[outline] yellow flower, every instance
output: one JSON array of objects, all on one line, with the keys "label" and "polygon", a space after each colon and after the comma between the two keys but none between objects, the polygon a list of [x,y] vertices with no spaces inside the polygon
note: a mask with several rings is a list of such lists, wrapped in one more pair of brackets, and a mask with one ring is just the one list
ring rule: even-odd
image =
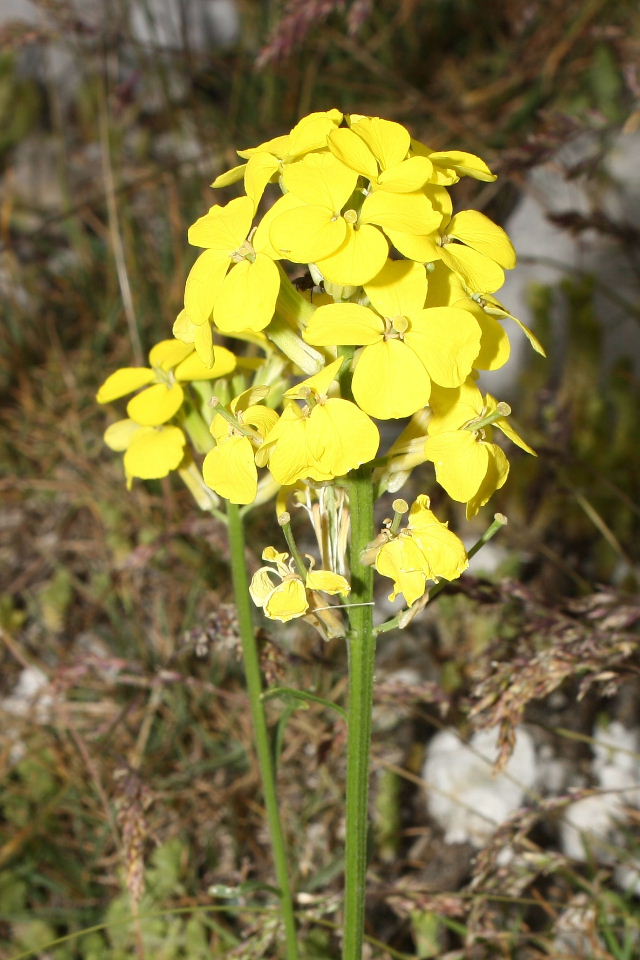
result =
[{"label": "yellow flower", "polygon": [[339,125],[342,119],[342,113],[335,109],[329,111],[312,113],[302,118],[287,135],[279,136],[256,147],[237,151],[239,156],[247,159],[247,163],[241,164],[217,177],[211,186],[215,188],[226,186],[236,182],[244,176],[245,191],[257,207],[267,183],[277,178],[287,164],[292,163],[308,153],[317,151],[326,146],[328,134]]},{"label": "yellow flower", "polygon": [[[517,433],[504,416],[496,416],[498,408],[495,398],[488,394],[484,398],[475,383],[471,379],[456,389],[437,389],[431,399],[432,415],[428,427],[428,435],[424,449],[426,459],[434,463],[436,478],[452,499],[467,504],[467,517],[472,517],[507,480],[509,464],[503,450],[491,441],[493,424],[526,452],[535,455],[534,451]],[[492,425],[478,425],[488,416]]]},{"label": "yellow flower", "polygon": [[169,339],[160,342],[151,349],[149,356],[150,367],[139,367],[121,368],[109,376],[99,388],[96,398],[103,405],[145,387],[142,391],[129,401],[127,408],[128,417],[140,426],[158,426],[170,420],[182,406],[185,396],[181,382],[214,379],[232,373],[236,366],[236,357],[224,347],[216,348],[214,364],[208,368],[195,353],[194,346],[177,340]]},{"label": "yellow flower", "polygon": [[203,465],[203,475],[205,483],[220,496],[236,504],[254,503],[258,489],[258,477],[254,453],[278,419],[277,413],[258,402],[265,398],[269,391],[269,387],[253,387],[231,401],[230,411],[237,420],[237,427],[218,413],[211,422],[211,432],[217,444],[206,456]]},{"label": "yellow flower", "polygon": [[195,262],[187,278],[185,290],[185,311],[194,324],[206,324],[213,314],[214,323],[224,333],[233,334],[244,330],[259,331],[268,325],[273,315],[280,285],[280,275],[274,260],[280,258],[269,242],[270,216],[266,215],[256,230],[252,232],[252,223],[255,211],[254,201],[246,196],[233,199],[224,207],[215,205],[189,228],[189,242],[195,246],[207,248]]},{"label": "yellow flower", "polygon": [[435,234],[406,238],[405,246],[398,249],[411,259],[422,262],[433,262],[441,259],[447,267],[459,276],[470,293],[492,293],[502,286],[505,278],[504,269],[510,269],[516,266],[516,254],[510,239],[504,230],[479,211],[464,210],[452,217],[448,216]]},{"label": "yellow flower", "polygon": [[[344,360],[341,356],[317,374],[301,382],[286,392],[284,410],[278,421],[267,435],[263,445],[256,455],[258,465],[267,465],[280,485],[290,485],[301,479],[327,481],[343,475],[375,457],[379,443],[379,434],[375,425],[366,414],[352,402],[336,397],[328,397],[328,391]],[[297,400],[303,401],[303,407],[298,406]]]},{"label": "yellow flower", "polygon": [[275,570],[269,566],[263,566],[253,575],[250,586],[250,594],[255,604],[263,609],[267,617],[284,622],[305,615],[312,605],[308,591],[319,591],[332,595],[349,595],[350,586],[344,577],[327,570],[308,570],[304,580],[288,553],[276,551],[274,547],[266,547],[261,557],[273,564]]},{"label": "yellow flower", "polygon": [[388,261],[376,278],[364,286],[373,309],[352,303],[332,304],[319,307],[310,319],[303,337],[314,345],[360,345],[364,347],[357,360],[352,385],[355,400],[367,414],[382,419],[410,416],[429,402],[432,381],[448,388],[461,384],[469,374],[480,347],[480,327],[470,312],[454,307],[424,307],[427,290],[427,280],[424,265],[405,261]]},{"label": "yellow flower", "polygon": [[426,495],[420,495],[411,507],[407,524],[398,534],[392,534],[390,530],[384,531],[381,537],[382,542],[375,556],[374,565],[377,572],[394,580],[394,588],[388,599],[395,600],[399,592],[404,595],[407,605],[410,606],[424,595],[427,581],[440,579],[454,580],[468,567],[468,560],[464,543],[438,519],[429,508],[430,501]]},{"label": "yellow flower", "polygon": [[164,425],[156,427],[144,427],[130,419],[123,419],[110,425],[104,435],[105,442],[110,449],[124,453],[123,463],[127,482],[127,488],[131,487],[133,478],[148,479],[158,479],[166,476],[173,470],[177,470],[183,460],[187,438],[179,427],[171,425]]},{"label": "yellow flower", "polygon": [[352,116],[350,128],[337,128],[330,132],[328,138],[329,149],[343,163],[368,179],[373,190],[384,190],[391,193],[407,193],[417,191],[432,178],[434,170],[432,162],[425,156],[408,156],[411,140],[409,132],[402,124],[376,117],[362,117],[356,120]]}]

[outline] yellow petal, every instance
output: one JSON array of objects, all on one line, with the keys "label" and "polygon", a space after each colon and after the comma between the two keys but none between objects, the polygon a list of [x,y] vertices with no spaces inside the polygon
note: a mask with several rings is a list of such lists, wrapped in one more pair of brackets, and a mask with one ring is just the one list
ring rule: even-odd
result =
[{"label": "yellow petal", "polygon": [[158,479],[168,475],[171,471],[177,469],[183,458],[186,439],[181,429],[175,426],[164,426],[159,429],[149,428],[140,430],[133,438],[124,456],[124,465],[127,476],[145,479]]},{"label": "yellow petal", "polygon": [[265,328],[272,319],[280,285],[280,275],[276,266],[270,258],[260,252],[254,262],[243,260],[231,269],[225,278],[218,295],[214,309],[214,321],[217,327],[225,333],[233,333],[245,330],[259,331]]},{"label": "yellow petal", "polygon": [[152,367],[158,368],[164,371],[169,371],[188,356],[193,353],[193,346],[175,339],[169,339],[158,342],[152,349],[149,354],[149,362]]},{"label": "yellow petal", "polygon": [[410,329],[405,336],[405,342],[417,354],[432,380],[444,387],[456,387],[462,384],[470,373],[475,359],[479,351],[481,332],[475,317],[469,312],[453,307],[424,309],[412,317]]},{"label": "yellow petal", "polygon": [[437,244],[435,235],[423,236],[410,234],[395,230],[385,228],[385,232],[392,244],[402,255],[415,262],[428,263],[439,260],[441,256],[442,248]]},{"label": "yellow petal", "polygon": [[378,165],[374,156],[363,140],[359,137],[349,128],[340,128],[332,131],[328,139],[328,145],[334,156],[347,166],[371,180],[378,177]]},{"label": "yellow petal", "polygon": [[276,587],[273,577],[273,572],[267,567],[261,567],[253,576],[249,588],[250,595],[254,603],[259,607],[263,607],[269,597]]},{"label": "yellow petal", "polygon": [[100,387],[96,396],[97,402],[102,404],[107,403],[126,395],[154,381],[155,377],[154,371],[145,367],[125,367],[116,371],[108,377]]},{"label": "yellow petal", "polygon": [[383,234],[375,227],[364,224],[355,229],[351,223],[346,223],[347,233],[342,245],[328,256],[321,258],[316,257],[316,264],[326,280],[341,285],[360,286],[377,275],[387,260],[388,244]]},{"label": "yellow petal", "polygon": [[376,224],[385,230],[392,230],[415,235],[427,235],[438,229],[442,222],[442,214],[435,209],[422,191],[396,194],[381,190],[376,190],[365,198],[359,218],[360,223]]},{"label": "yellow petal", "polygon": [[277,158],[268,153],[253,155],[247,163],[244,178],[246,195],[252,199],[254,210],[258,207],[266,186],[277,174],[280,168],[280,164]]},{"label": "yellow petal", "polygon": [[214,181],[209,185],[213,188],[222,188],[233,184],[239,181],[243,177],[247,164],[243,163],[228,170],[217,176]]},{"label": "yellow petal", "polygon": [[320,569],[311,571],[307,574],[306,583],[307,589],[322,591],[331,595],[341,594],[347,596],[350,592],[350,586],[347,580],[342,576],[330,571]]},{"label": "yellow petal", "polygon": [[335,109],[328,111],[316,112],[303,117],[292,129],[289,135],[287,147],[287,159],[291,160],[306,153],[320,149],[326,145],[328,135],[342,121],[342,113]]},{"label": "yellow petal", "polygon": [[433,174],[433,166],[430,159],[424,157],[414,156],[405,160],[399,164],[384,171],[378,178],[378,184],[386,191],[394,193],[404,193],[418,191],[430,178]]},{"label": "yellow petal", "polygon": [[255,428],[263,438],[268,434],[275,425],[278,419],[277,412],[265,406],[256,404],[250,406],[243,412],[242,417],[243,422]]},{"label": "yellow petal", "polygon": [[133,438],[140,430],[145,429],[130,419],[122,419],[111,424],[104,433],[104,441],[109,448],[116,452],[124,452],[130,444]]},{"label": "yellow petal", "polygon": [[487,295],[479,300],[480,304],[485,312],[493,316],[508,318],[512,320],[518,325],[529,341],[534,350],[544,357],[546,357],[546,351],[536,336],[530,328],[504,308],[503,305],[492,296]]},{"label": "yellow petal", "polygon": [[379,162],[382,170],[395,166],[406,158],[411,142],[410,134],[401,124],[377,117],[365,117],[351,125],[351,129],[362,138]]},{"label": "yellow petal", "polygon": [[286,391],[285,396],[292,399],[306,399],[310,390],[319,397],[326,396],[331,385],[337,376],[344,360],[344,357],[339,357],[328,364],[316,374],[300,382],[293,387]]},{"label": "yellow petal", "polygon": [[391,318],[410,315],[421,310],[424,305],[427,292],[427,280],[424,265],[408,261],[387,261],[381,271],[365,285],[365,290],[375,308],[382,316]]},{"label": "yellow petal", "polygon": [[332,477],[342,476],[364,463],[368,462],[376,456],[380,440],[378,429],[368,416],[352,402],[339,398],[331,398],[313,408],[309,417],[309,444],[313,454],[323,469]]},{"label": "yellow petal", "polygon": [[205,324],[209,319],[221,286],[230,264],[229,258],[214,250],[206,250],[197,258],[190,271],[186,281],[184,301],[186,313],[192,322],[198,324]]},{"label": "yellow petal", "polygon": [[209,210],[207,214],[201,217],[189,228],[188,235],[189,243],[195,246],[216,250],[221,254],[229,256],[242,245],[250,230],[254,212],[254,204],[250,197],[244,196],[232,200],[224,206],[216,205]]},{"label": "yellow petal", "polygon": [[507,270],[516,266],[517,259],[515,250],[506,232],[481,212],[473,210],[465,210],[455,215],[446,228],[447,235],[453,237],[458,240],[495,261]]},{"label": "yellow petal", "polygon": [[493,292],[501,287],[504,283],[504,271],[494,260],[475,250],[460,243],[447,243],[441,250],[441,258],[449,268],[459,274],[468,290],[475,293],[486,293]]},{"label": "yellow petal", "polygon": [[182,405],[184,398],[183,388],[178,384],[169,387],[162,383],[158,383],[147,388],[135,397],[130,400],[127,406],[127,414],[134,421],[144,426],[157,426],[164,423],[173,417]]},{"label": "yellow petal", "polygon": [[357,181],[358,173],[341,163],[332,153],[310,153],[300,161],[287,165],[283,173],[283,181],[287,190],[309,205],[323,206],[330,210],[332,215],[337,215],[353,192]]},{"label": "yellow petal", "polygon": [[194,351],[174,369],[174,374],[177,380],[183,381],[206,380],[226,376],[236,368],[236,358],[232,352],[222,346],[216,346],[214,353],[214,361],[211,366],[207,366]]},{"label": "yellow petal", "polygon": [[448,580],[455,580],[468,566],[468,558],[463,542],[444,523],[440,522],[430,509],[428,497],[420,495],[412,505],[408,522],[408,528],[414,541],[424,555],[428,566],[427,578],[432,579],[443,577]]},{"label": "yellow petal", "polygon": [[430,378],[424,366],[411,348],[398,339],[388,339],[364,348],[357,362],[352,382],[353,395],[359,406],[371,416],[381,419],[399,418],[411,415],[428,403],[430,394]]},{"label": "yellow petal", "polygon": [[206,367],[211,367],[214,362],[213,338],[211,324],[208,322],[197,327],[194,340],[194,344],[197,356]]},{"label": "yellow petal", "polygon": [[371,310],[356,303],[333,303],[318,307],[312,315],[303,336],[307,342],[319,346],[342,345],[363,345],[375,343],[384,336],[384,322]]},{"label": "yellow petal", "polygon": [[418,547],[413,542],[411,538],[402,535],[389,541],[382,546],[376,558],[375,565],[377,572],[394,580],[394,588],[389,597],[391,601],[395,600],[399,593],[402,593],[408,606],[424,595],[426,586],[426,579],[424,571],[425,561]]},{"label": "yellow petal", "polygon": [[459,502],[468,502],[476,495],[484,480],[489,466],[489,453],[486,444],[477,441],[472,431],[461,430],[429,436],[425,444],[426,458],[434,463],[437,482],[444,488],[451,498]]},{"label": "yellow petal", "polygon": [[261,153],[271,153],[275,156],[282,159],[287,153],[290,138],[288,134],[276,137],[264,142],[256,147],[239,150],[236,151],[241,158],[248,159],[252,156]]},{"label": "yellow petal", "polygon": [[501,323],[494,317],[489,314],[475,301],[467,297],[463,301],[459,301],[456,305],[472,313],[479,325],[481,332],[480,350],[473,364],[476,369],[485,370],[495,370],[500,368],[508,361],[510,354],[510,344],[509,339]]},{"label": "yellow petal", "polygon": [[207,455],[203,463],[203,476],[206,484],[220,496],[234,504],[246,504],[254,502],[257,491],[257,473],[251,441],[245,436],[232,436],[222,440]]},{"label": "yellow petal", "polygon": [[467,502],[466,515],[468,519],[476,515],[481,507],[485,505],[493,494],[505,484],[509,471],[509,463],[503,451],[495,444],[482,442],[478,445],[486,447],[488,452],[488,467],[484,479],[475,495]]},{"label": "yellow petal", "polygon": [[450,182],[455,182],[455,175],[467,175],[479,180],[487,182],[494,182],[497,178],[482,159],[473,154],[461,151],[451,150],[452,151],[433,152],[429,154],[429,158],[434,165],[446,171],[450,171],[452,175]]},{"label": "yellow petal", "polygon": [[305,205],[287,211],[274,218],[270,232],[270,240],[275,249],[282,255],[294,262],[309,263],[330,255],[342,245],[347,235],[347,223],[341,216],[336,217],[328,207],[315,205]]},{"label": "yellow petal", "polygon": [[432,388],[430,403],[432,414],[429,421],[428,428],[429,435],[456,430],[465,424],[484,415],[484,401],[481,393],[473,379],[469,378],[465,383],[456,388],[444,388],[434,384]]},{"label": "yellow petal", "polygon": [[264,605],[264,612],[269,618],[284,622],[303,615],[308,609],[309,605],[304,584],[299,578],[291,576],[283,581],[272,593]]}]

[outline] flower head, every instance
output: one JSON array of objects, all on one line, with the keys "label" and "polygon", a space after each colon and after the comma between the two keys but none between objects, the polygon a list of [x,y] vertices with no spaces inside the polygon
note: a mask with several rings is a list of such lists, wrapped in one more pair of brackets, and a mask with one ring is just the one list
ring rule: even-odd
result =
[{"label": "flower head", "polygon": [[327,570],[308,570],[303,578],[301,571],[297,570],[293,561],[286,552],[279,552],[273,547],[267,547],[262,554],[262,558],[270,562],[273,566],[263,566],[253,575],[250,586],[250,592],[255,604],[263,609],[269,618],[285,622],[305,615],[313,605],[309,593],[318,591],[332,595],[349,595],[350,586],[344,577]]}]

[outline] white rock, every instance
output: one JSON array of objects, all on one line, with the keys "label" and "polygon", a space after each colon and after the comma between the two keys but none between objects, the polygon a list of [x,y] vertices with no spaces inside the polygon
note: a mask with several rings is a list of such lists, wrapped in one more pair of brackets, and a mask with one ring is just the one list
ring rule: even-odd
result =
[{"label": "white rock", "polygon": [[430,814],[445,831],[445,839],[448,843],[469,842],[477,846],[483,845],[499,825],[520,807],[527,791],[532,787],[536,779],[536,766],[534,746],[531,736],[524,729],[518,728],[514,750],[503,772],[494,775],[493,768],[498,754],[496,729],[475,733],[467,746],[453,729],[446,729],[435,735],[428,745],[423,777],[427,784],[427,807]]}]

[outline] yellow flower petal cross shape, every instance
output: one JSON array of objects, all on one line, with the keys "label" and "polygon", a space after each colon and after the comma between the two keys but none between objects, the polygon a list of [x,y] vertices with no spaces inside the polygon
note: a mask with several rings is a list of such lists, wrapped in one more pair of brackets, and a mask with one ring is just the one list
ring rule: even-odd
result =
[{"label": "yellow flower petal cross shape", "polygon": [[[342,398],[329,396],[328,392],[344,361],[341,356],[318,373],[285,392],[284,411],[256,455],[256,462],[261,466],[267,464],[276,481],[282,485],[290,485],[304,479],[327,481],[343,475],[374,458],[379,447],[379,432],[372,420],[355,404]],[[302,407],[295,401],[303,401]]]},{"label": "yellow flower petal cross shape", "polygon": [[260,331],[268,325],[273,316],[280,284],[280,275],[274,260],[280,258],[269,242],[269,216],[264,217],[254,233],[252,226],[255,209],[253,200],[246,196],[233,199],[224,207],[215,205],[189,228],[189,242],[195,246],[207,248],[195,262],[188,276],[185,289],[185,310],[192,323],[204,324],[213,316],[214,323],[224,333],[233,334],[245,330]]},{"label": "yellow flower petal cross shape", "polygon": [[353,303],[331,304],[319,307],[311,317],[303,338],[318,347],[333,344],[363,346],[355,366],[352,384],[353,395],[360,408],[371,416],[382,419],[410,416],[429,402],[432,380],[441,386],[454,387],[464,382],[480,349],[481,332],[478,323],[470,312],[454,307],[424,307],[427,290],[426,272],[423,265],[406,261],[388,261],[375,279],[365,285],[365,291],[374,309]]},{"label": "yellow flower petal cross shape", "polygon": [[[389,529],[381,534],[382,543],[375,556],[374,565],[377,572],[394,580],[394,588],[388,599],[394,601],[400,592],[404,595],[406,603],[410,606],[424,595],[427,581],[441,578],[452,580],[457,579],[469,564],[464,544],[429,508],[430,502],[426,495],[419,495],[411,508],[406,526],[395,535]],[[402,509],[408,509],[405,502]]]},{"label": "yellow flower petal cross shape", "polygon": [[[255,604],[263,609],[267,617],[284,622],[305,615],[311,606],[308,591],[319,591],[332,595],[348,595],[351,587],[344,577],[327,570],[308,570],[304,580],[288,553],[276,551],[275,547],[266,547],[261,557],[273,564],[275,570],[270,566],[264,566],[258,569],[251,579],[250,594]],[[280,582],[274,582],[274,577],[278,578]]]}]

